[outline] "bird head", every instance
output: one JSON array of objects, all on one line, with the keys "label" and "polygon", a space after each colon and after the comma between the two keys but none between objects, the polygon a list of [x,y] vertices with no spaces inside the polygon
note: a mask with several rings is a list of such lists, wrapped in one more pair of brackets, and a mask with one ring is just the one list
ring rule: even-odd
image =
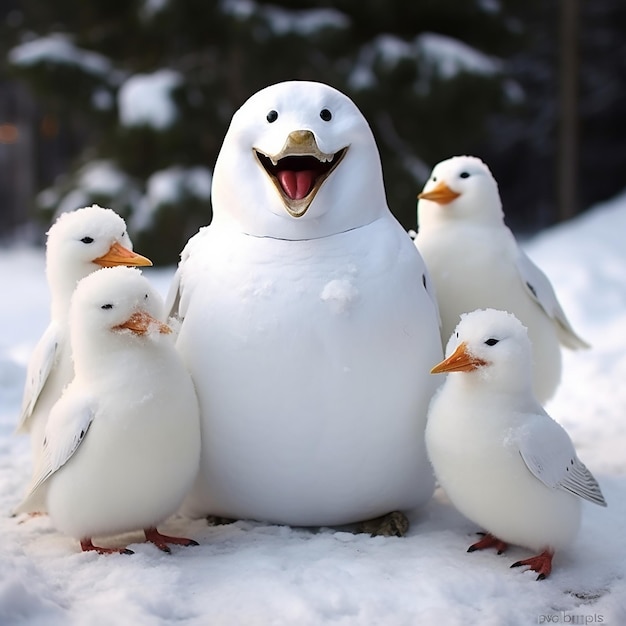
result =
[{"label": "bird head", "polygon": [[530,389],[532,385],[531,366],[531,346],[526,329],[516,317],[508,312],[491,309],[486,309],[464,314],[449,341],[446,350],[446,358],[432,368],[431,373],[458,373],[466,377],[467,384],[478,386],[488,384],[493,392],[521,389]]},{"label": "bird head", "polygon": [[498,223],[502,220],[502,207],[497,184],[489,169],[480,159],[470,156],[456,156],[441,162],[436,165],[418,198],[418,221],[420,228],[452,220],[470,220],[475,222]]},{"label": "bird head", "polygon": [[309,239],[331,235],[371,223],[387,210],[379,155],[372,133],[365,119],[353,102],[342,93],[324,84],[304,81],[291,81],[270,86],[253,95],[233,116],[214,169],[212,196],[215,223],[228,222],[247,234],[286,239]]}]

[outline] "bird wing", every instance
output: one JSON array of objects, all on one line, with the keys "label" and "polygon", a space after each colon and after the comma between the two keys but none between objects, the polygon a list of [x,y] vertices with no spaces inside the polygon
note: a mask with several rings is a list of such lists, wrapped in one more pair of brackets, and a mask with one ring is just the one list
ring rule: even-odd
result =
[{"label": "bird wing", "polygon": [[561,426],[546,414],[538,414],[520,429],[518,442],[520,455],[529,470],[537,479],[550,488],[564,490],[596,504],[606,507],[606,502],[597,481],[588,469],[579,459],[569,436]]},{"label": "bird wing", "polygon": [[422,283],[432,303],[436,313],[439,329],[443,328],[442,327],[442,321],[438,301],[436,295],[435,287],[429,274],[426,268],[422,275]]},{"label": "bird wing", "polygon": [[165,302],[165,314],[166,312],[165,320],[167,320],[171,317],[180,317],[181,278],[181,267],[180,264],[173,278]]},{"label": "bird wing", "polygon": [[181,308],[181,298],[183,293],[182,274],[185,265],[191,255],[194,248],[203,246],[204,240],[209,231],[206,226],[199,229],[198,233],[191,237],[181,252],[179,264],[171,283],[165,302],[166,321],[171,317],[175,317],[181,320],[184,318],[184,312]]},{"label": "bird wing", "polygon": [[590,348],[589,344],[576,334],[569,322],[558,300],[550,281],[540,268],[535,265],[522,249],[518,247],[517,268],[521,279],[529,295],[545,312],[555,323],[560,341],[565,346],[572,349]]},{"label": "bird wing", "polygon": [[31,422],[30,418],[57,358],[59,345],[61,339],[58,324],[51,322],[37,344],[29,362],[23,396],[20,415],[16,429],[17,433],[29,433]]},{"label": "bird wing", "polygon": [[95,415],[96,409],[96,403],[87,395],[67,393],[74,387],[70,385],[56,404],[52,408],[46,427],[42,451],[38,464],[35,468],[32,480],[25,497],[21,504],[17,507],[16,512],[28,511],[30,501],[37,501],[37,491],[53,474],[66,464],[77,450],[84,439]]}]

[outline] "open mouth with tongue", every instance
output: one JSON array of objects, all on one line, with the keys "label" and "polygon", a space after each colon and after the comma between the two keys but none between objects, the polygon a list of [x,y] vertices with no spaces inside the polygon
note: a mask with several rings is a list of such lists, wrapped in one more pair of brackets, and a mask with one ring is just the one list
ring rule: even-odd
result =
[{"label": "open mouth with tongue", "polygon": [[254,148],[254,154],[278,190],[288,212],[293,217],[301,217],[306,212],[323,183],[337,166],[344,156],[348,148],[344,148],[335,153],[326,154],[319,150],[313,132],[308,131],[294,131],[290,133],[281,151],[275,155],[268,155]]}]

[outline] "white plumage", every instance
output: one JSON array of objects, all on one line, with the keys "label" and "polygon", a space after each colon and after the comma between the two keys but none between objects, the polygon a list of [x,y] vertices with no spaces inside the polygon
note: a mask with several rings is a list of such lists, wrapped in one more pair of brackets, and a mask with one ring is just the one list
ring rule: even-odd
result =
[{"label": "white plumage", "polygon": [[185,247],[170,298],[183,320],[177,344],[194,378],[200,398],[203,444],[200,479],[184,508],[189,515],[210,514],[299,525],[343,524],[421,505],[431,497],[433,480],[422,440],[427,406],[436,384],[428,374],[429,363],[441,356],[436,305],[427,290],[428,279],[420,256],[387,207],[378,152],[370,128],[358,109],[346,96],[328,86],[309,82],[286,82],[266,88],[249,99],[234,116],[215,166],[212,195],[214,218]]},{"label": "white plumage", "polygon": [[73,378],[73,370],[69,340],[69,315],[70,299],[78,281],[89,274],[104,267],[122,264],[142,266],[151,265],[149,259],[132,252],[132,245],[123,219],[112,210],[94,205],[60,215],[48,232],[46,254],[46,270],[51,298],[51,319],[49,325],[36,346],[28,366],[21,411],[17,427],[17,433],[30,433],[33,463],[36,467],[41,450],[44,431],[50,409],[59,398],[63,389]]},{"label": "white plumage", "polygon": [[45,432],[45,441],[29,492],[18,511],[29,512],[39,504],[41,489],[45,490],[49,514],[55,526],[64,533],[79,539],[84,550],[111,551],[92,545],[91,538],[144,529],[148,540],[167,551],[167,543],[194,544],[192,540],[166,537],[156,532],[156,526],[177,510],[197,474],[200,450],[200,431],[197,401],[191,379],[175,348],[170,328],[159,321],[163,313],[162,300],[137,269],[118,267],[96,272],[80,281],[73,296],[70,315],[71,343],[75,367],[75,376],[51,411]]},{"label": "white plumage", "polygon": [[513,565],[528,565],[543,578],[550,573],[553,552],[569,545],[578,533],[581,515],[580,498],[605,506],[605,502],[597,482],[578,457],[566,431],[545,412],[532,392],[531,372],[531,347],[525,327],[511,314],[502,311],[482,310],[463,315],[448,345],[447,359],[432,369],[433,373],[451,372],[431,402],[426,433],[428,453],[440,484],[459,511],[489,533],[484,539],[470,547],[470,551],[493,546],[503,551],[510,542],[542,553],[537,556]]},{"label": "white plumage", "polygon": [[561,344],[572,349],[588,347],[573,331],[546,276],[528,257],[518,245],[512,233],[505,225],[497,185],[487,166],[477,157],[461,156],[443,161],[436,165],[419,198],[418,207],[419,230],[415,242],[425,261],[433,281],[442,320],[442,342],[446,341],[454,329],[461,314],[482,308],[494,308],[508,311],[516,315],[527,328],[533,348],[534,372],[534,391],[543,404],[555,393],[561,378]]}]

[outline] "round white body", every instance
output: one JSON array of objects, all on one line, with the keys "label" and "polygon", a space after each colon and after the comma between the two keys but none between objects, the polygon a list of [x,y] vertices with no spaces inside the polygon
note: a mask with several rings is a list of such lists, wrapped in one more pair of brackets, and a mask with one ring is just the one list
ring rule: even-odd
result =
[{"label": "round white body", "polygon": [[396,510],[407,510],[427,502],[435,486],[424,446],[425,411],[438,381],[428,371],[442,357],[436,309],[424,286],[424,265],[407,235],[389,213],[365,226],[317,239],[293,241],[253,236],[215,225],[203,229],[192,242],[181,272],[181,312],[183,320],[177,345],[191,372],[200,400],[203,445],[200,476],[183,510],[191,516],[210,514],[298,525],[335,525],[368,519]]},{"label": "round white body", "polygon": [[192,382],[174,348],[160,341],[153,349],[149,346],[140,351],[128,350],[116,371],[99,371],[98,376],[85,381],[78,377],[68,388],[69,393],[75,388],[79,393],[90,392],[96,401],[97,411],[82,443],[66,464],[50,477],[47,497],[48,511],[56,527],[62,532],[79,539],[110,535],[153,527],[175,513],[189,490],[197,473],[200,451],[198,407]]},{"label": "round white body", "polygon": [[[478,393],[474,399],[467,389],[460,394],[448,384],[435,396],[430,410],[426,433],[427,448],[438,481],[456,508],[470,520],[502,541],[540,551],[548,548],[554,551],[569,545],[577,535],[581,520],[581,501],[579,497],[563,490],[548,487],[535,477],[525,464],[519,450],[518,441],[528,419],[523,405],[515,406],[513,396],[494,391],[489,397]],[[466,374],[450,374],[447,376],[466,376]]]}]

